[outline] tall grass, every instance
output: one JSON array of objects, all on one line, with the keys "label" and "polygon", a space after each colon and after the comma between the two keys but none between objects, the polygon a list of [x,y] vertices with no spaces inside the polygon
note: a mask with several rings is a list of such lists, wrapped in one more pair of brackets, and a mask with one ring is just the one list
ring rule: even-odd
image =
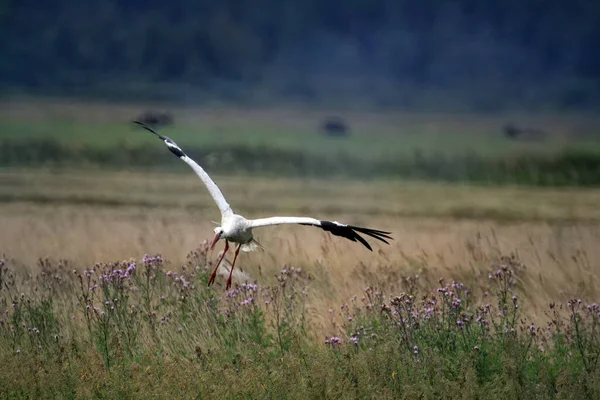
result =
[{"label": "tall grass", "polygon": [[312,277],[300,268],[288,264],[279,271],[274,284],[265,286],[252,282],[239,283],[231,291],[205,287],[211,266],[205,243],[190,254],[184,266],[169,265],[158,255],[117,262],[101,263],[80,272],[66,261],[40,260],[35,274],[5,258],[0,261],[0,304],[4,312],[0,320],[0,360],[4,368],[0,378],[0,392],[4,398],[156,397],[267,398],[360,398],[376,396],[386,398],[597,398],[600,394],[600,306],[573,299],[563,305],[550,303],[542,326],[531,322],[521,300],[524,267],[516,256],[499,257],[490,265],[486,283],[470,288],[457,281],[442,282],[427,289],[416,276],[404,276],[401,291],[388,293],[379,287],[369,286],[329,313],[331,335],[315,338],[307,302],[312,290]]}]

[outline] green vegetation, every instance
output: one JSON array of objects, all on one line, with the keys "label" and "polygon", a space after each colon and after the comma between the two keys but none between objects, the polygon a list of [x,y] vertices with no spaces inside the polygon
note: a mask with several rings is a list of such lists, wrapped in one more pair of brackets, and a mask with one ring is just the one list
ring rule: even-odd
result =
[{"label": "green vegetation", "polygon": [[[501,131],[501,125],[494,121],[482,127],[469,126],[469,117],[464,123],[455,122],[450,126],[444,126],[445,121],[436,121],[436,115],[431,115],[433,128],[415,127],[406,122],[385,120],[386,114],[371,126],[358,114],[356,127],[351,126],[351,132],[347,138],[329,137],[318,131],[319,119],[311,115],[297,123],[288,121],[275,109],[263,116],[249,117],[247,121],[231,121],[213,122],[177,123],[173,126],[157,129],[162,133],[172,138],[185,149],[196,149],[203,151],[220,146],[225,148],[234,147],[246,148],[250,150],[269,149],[319,155],[346,154],[367,161],[375,161],[381,158],[408,157],[418,152],[452,157],[472,153],[488,157],[522,154],[554,154],[568,145],[577,151],[589,149],[591,143],[600,153],[600,146],[592,142],[593,137],[575,138],[551,137],[543,141],[522,142],[506,140]],[[125,149],[143,147],[160,148],[155,137],[130,122],[135,118],[134,114],[119,122],[87,121],[81,116],[64,119],[51,117],[36,121],[8,117],[0,120],[0,138],[9,143],[29,142],[38,143],[44,142],[75,149],[79,147],[101,150],[110,150],[122,145]],[[478,116],[473,115],[471,120],[477,122]]]},{"label": "green vegetation", "polygon": [[[224,126],[181,125],[160,131],[177,141],[191,157],[200,161],[212,173],[258,174],[272,176],[384,178],[399,178],[456,182],[509,183],[548,186],[594,186],[600,184],[600,149],[595,143],[581,139],[566,140],[553,137],[541,142],[520,142],[506,140],[499,134],[453,132],[441,130],[429,133],[392,131],[390,126],[374,126],[373,132],[359,131],[344,139],[328,137],[305,126],[292,128],[281,122],[254,121],[246,126]],[[186,166],[176,162],[154,137],[126,122],[118,124],[52,120],[28,122],[9,120],[0,123],[0,167],[43,166],[164,169],[184,170]]]},{"label": "green vegetation", "polygon": [[219,289],[205,288],[210,268],[206,243],[189,254],[187,263],[179,269],[166,265],[160,256],[103,264],[78,272],[69,262],[41,260],[33,276],[5,259],[0,260],[0,360],[4,368],[0,380],[2,398],[146,398],[150,397],[273,398],[401,398],[561,398],[594,399],[600,395],[600,307],[573,299],[564,306],[551,304],[546,314],[548,325],[537,326],[528,320],[521,299],[523,266],[514,256],[498,258],[490,268],[488,281],[477,291],[458,282],[440,283],[438,288],[424,288],[417,277],[404,277],[402,293],[384,293],[380,287],[369,287],[329,313],[331,335],[315,339],[311,333],[311,323],[306,301],[311,292],[311,276],[289,264],[280,271],[273,286],[244,283],[224,294]]},{"label": "green vegetation", "polygon": [[[348,249],[329,236],[307,236],[308,229],[261,232],[270,251],[242,258],[243,270],[260,282],[241,282],[231,291],[205,286],[215,255],[207,252],[206,242],[183,258],[213,226],[209,221],[217,215],[212,199],[188,168],[173,157],[155,137],[129,124],[138,110],[104,110],[94,117],[89,109],[75,105],[73,110],[34,108],[4,111],[0,123],[0,200],[2,223],[0,252],[6,252],[0,263],[0,398],[463,398],[594,399],[600,397],[600,308],[593,301],[597,294],[598,190],[428,183],[421,180],[552,185],[598,185],[600,177],[598,145],[581,137],[558,134],[540,142],[507,141],[497,134],[498,122],[483,124],[468,118],[452,123],[426,118],[428,125],[382,122],[353,117],[350,137],[336,140],[317,133],[315,116],[290,120],[271,110],[255,118],[223,116],[219,121],[176,114],[176,124],[163,130],[212,173],[236,209],[245,214],[312,214],[394,231],[394,242],[371,253]],[[114,262],[147,252],[168,254],[174,262],[156,256]],[[322,177],[345,177],[346,181],[326,180]],[[365,182],[356,177],[387,179]],[[421,179],[408,183],[396,177]],[[520,256],[501,257],[513,251]]]}]

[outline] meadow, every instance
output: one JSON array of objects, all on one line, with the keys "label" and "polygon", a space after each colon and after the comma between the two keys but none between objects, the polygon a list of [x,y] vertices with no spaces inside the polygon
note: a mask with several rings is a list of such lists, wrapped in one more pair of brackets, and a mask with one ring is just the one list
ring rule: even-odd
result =
[{"label": "meadow", "polygon": [[[219,213],[199,179],[185,168],[101,168],[85,163],[74,165],[5,166],[0,173],[0,327],[0,398],[424,398],[597,398],[600,393],[600,326],[599,289],[600,190],[592,188],[503,185],[372,179],[326,178],[220,173],[213,176],[236,211],[250,217],[285,214],[314,216],[391,231],[394,241],[388,246],[375,242],[373,251],[309,227],[283,227],[255,232],[266,251],[242,254],[237,263],[250,277],[226,293],[222,277],[211,289],[205,286],[218,249],[206,249]],[[138,109],[116,106],[50,106],[11,106],[2,110],[2,138],[20,138],[17,129],[67,142],[118,150],[122,132],[124,147],[136,140],[163,150],[161,143],[131,128],[83,129],[84,123],[116,128],[118,122],[106,122],[111,110],[115,121],[125,120]],[[191,127],[219,119],[223,134],[185,136],[183,127],[166,131],[181,144],[202,146],[248,129],[235,140],[238,145],[252,146],[251,140],[330,154],[337,142],[317,136],[300,140],[260,129],[269,114],[236,111],[238,119],[213,113],[188,110],[181,118]],[[342,145],[367,161],[385,149],[400,157],[402,145],[417,143],[428,151],[456,151],[465,140],[482,152],[556,151],[536,143],[502,144],[484,136],[481,146],[458,135],[439,143],[417,122],[413,139],[387,141],[385,130],[397,129],[383,117],[356,115],[357,123],[380,128]],[[489,117],[457,121],[457,132],[472,133],[494,126]],[[306,124],[296,113],[285,120],[281,111],[269,117],[281,124]],[[431,131],[448,136],[446,123],[431,124]],[[571,127],[584,122],[567,118],[559,121]],[[383,145],[370,137],[384,136]]]},{"label": "meadow", "polygon": [[[507,113],[491,115],[360,111],[356,110],[317,110],[291,106],[278,109],[236,108],[210,104],[202,108],[165,106],[158,104],[99,104],[52,99],[4,102],[0,111],[0,167],[87,167],[119,170],[125,168],[183,171],[185,166],[173,165],[170,155],[157,148],[153,137],[130,123],[145,110],[164,110],[172,113],[176,124],[162,129],[195,158],[202,158],[205,165],[215,173],[286,177],[366,179],[410,179],[455,182],[526,184],[540,186],[600,186],[600,149],[596,141],[600,120],[595,114],[568,115]],[[324,135],[319,128],[323,118],[330,115],[341,115],[350,125],[350,137],[341,139]],[[502,131],[507,123],[543,131],[543,140],[507,140]]]}]

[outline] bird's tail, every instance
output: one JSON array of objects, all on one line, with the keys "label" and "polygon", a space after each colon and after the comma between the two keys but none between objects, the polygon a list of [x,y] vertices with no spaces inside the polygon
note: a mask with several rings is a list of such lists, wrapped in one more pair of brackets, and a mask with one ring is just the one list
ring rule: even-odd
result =
[{"label": "bird's tail", "polygon": [[258,242],[254,239],[251,240],[251,241],[241,246],[241,250],[245,252],[249,252],[259,250],[265,250],[265,248]]}]

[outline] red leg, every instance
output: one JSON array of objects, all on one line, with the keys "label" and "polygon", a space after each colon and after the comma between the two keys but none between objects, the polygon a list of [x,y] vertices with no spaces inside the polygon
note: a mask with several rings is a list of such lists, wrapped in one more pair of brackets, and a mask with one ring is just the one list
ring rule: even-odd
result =
[{"label": "red leg", "polygon": [[236,260],[238,256],[239,252],[241,248],[241,244],[238,244],[237,248],[236,248],[234,257],[233,262],[232,262],[230,271],[229,276],[226,283],[226,290],[228,290],[231,286],[232,278],[232,274]]},{"label": "red leg", "polygon": [[208,285],[209,286],[213,283],[216,277],[216,274],[219,267],[229,248],[229,244],[227,240],[225,240],[225,247],[221,256],[218,260],[218,261],[215,268],[209,278]]}]

